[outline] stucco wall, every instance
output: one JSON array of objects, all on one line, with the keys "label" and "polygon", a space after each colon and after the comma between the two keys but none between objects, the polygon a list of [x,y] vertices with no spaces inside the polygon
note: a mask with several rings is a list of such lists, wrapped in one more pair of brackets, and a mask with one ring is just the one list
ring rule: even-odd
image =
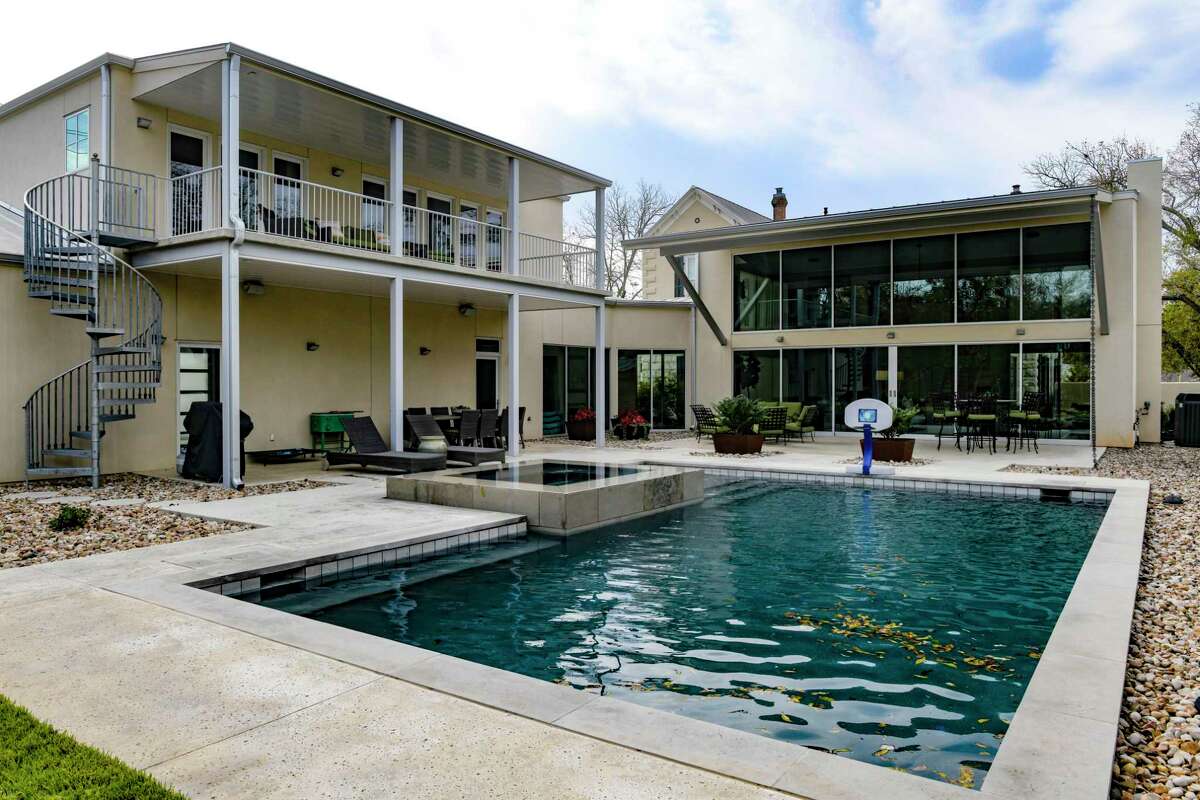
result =
[{"label": "stucco wall", "polygon": [[[670,299],[674,297],[674,273],[669,264],[659,256],[658,250],[653,249],[643,252],[643,295],[645,299],[654,300]],[[679,233],[727,226],[730,223],[699,200],[692,201],[682,213],[669,224],[662,227],[658,234]]]}]

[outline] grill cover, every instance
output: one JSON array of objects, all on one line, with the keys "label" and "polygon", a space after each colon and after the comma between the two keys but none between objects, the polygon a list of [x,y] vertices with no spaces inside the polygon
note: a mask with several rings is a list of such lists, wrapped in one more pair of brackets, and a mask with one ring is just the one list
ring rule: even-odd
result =
[{"label": "grill cover", "polygon": [[[219,482],[222,478],[222,406],[220,402],[208,401],[198,401],[193,403],[184,419],[184,427],[189,437],[182,470],[182,477],[210,482]],[[245,458],[244,441],[254,428],[251,418],[245,412],[241,412],[240,425],[241,457],[240,462],[242,477],[245,471]]]}]

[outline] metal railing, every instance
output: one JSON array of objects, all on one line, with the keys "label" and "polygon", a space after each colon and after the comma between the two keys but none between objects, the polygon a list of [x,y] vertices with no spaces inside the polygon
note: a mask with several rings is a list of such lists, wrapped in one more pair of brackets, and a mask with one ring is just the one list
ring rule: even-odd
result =
[{"label": "metal railing", "polygon": [[595,287],[595,250],[571,243],[527,233],[520,233],[520,243],[519,274],[526,277],[578,286]]},{"label": "metal railing", "polygon": [[182,173],[168,178],[158,178],[154,207],[155,211],[154,228],[159,239],[197,233],[226,227],[222,212],[222,167],[216,166]]},{"label": "metal railing", "polygon": [[344,190],[242,167],[239,172],[240,216],[248,230],[308,241],[328,243],[363,250],[390,252],[391,202]]}]

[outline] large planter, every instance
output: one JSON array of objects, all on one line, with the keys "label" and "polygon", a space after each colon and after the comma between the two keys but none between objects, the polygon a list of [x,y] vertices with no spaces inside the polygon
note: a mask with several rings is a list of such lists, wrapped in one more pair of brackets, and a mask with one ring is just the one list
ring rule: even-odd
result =
[{"label": "large planter", "polygon": [[572,440],[585,441],[590,441],[596,439],[596,424],[594,419],[582,421],[570,420],[566,423],[568,438]]},{"label": "large planter", "polygon": [[[897,462],[908,462],[912,461],[915,439],[899,437],[895,438],[873,437],[873,459],[878,461]],[[860,440],[860,451],[864,446],[864,440]]]},{"label": "large planter", "polygon": [[617,438],[628,441],[629,440],[646,439],[649,435],[649,426],[643,425],[638,425],[624,426],[619,424],[613,427],[613,431]]},{"label": "large planter", "polygon": [[752,454],[761,452],[765,437],[759,434],[713,433],[714,451],[719,454]]}]

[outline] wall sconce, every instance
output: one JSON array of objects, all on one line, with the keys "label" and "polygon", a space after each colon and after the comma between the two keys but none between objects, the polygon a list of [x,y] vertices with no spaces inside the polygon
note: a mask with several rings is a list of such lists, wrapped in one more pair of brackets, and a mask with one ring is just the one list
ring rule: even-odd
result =
[{"label": "wall sconce", "polygon": [[476,309],[474,305],[470,303],[463,303],[458,306],[458,312],[463,316],[468,318],[474,316],[476,312]]},{"label": "wall sconce", "polygon": [[419,349],[420,356],[427,356],[432,352],[430,348],[422,345]]},{"label": "wall sconce", "polygon": [[889,331],[886,335],[886,339],[892,340],[896,338],[896,333],[893,331]]},{"label": "wall sconce", "polygon": [[780,335],[775,338],[776,343],[782,343],[785,341],[784,336]]},{"label": "wall sconce", "polygon": [[254,279],[244,281],[241,285],[241,288],[243,293],[249,296],[258,296],[265,295],[265,286],[260,280]]},{"label": "wall sconce", "polygon": [[310,352],[314,352],[318,350],[320,345],[316,342],[312,341],[308,341],[306,344],[306,351]]},{"label": "wall sconce", "polygon": [[332,176],[340,178],[344,175],[344,169],[340,167],[334,166],[331,169]]},{"label": "wall sconce", "polygon": [[139,129],[147,130],[151,128],[152,123],[151,119],[146,117],[138,116],[136,120],[136,124]]},{"label": "wall sconce", "polygon": [[1023,328],[1017,328],[1016,331],[1016,335],[1020,336],[1024,336],[1026,332],[1027,331]]}]

